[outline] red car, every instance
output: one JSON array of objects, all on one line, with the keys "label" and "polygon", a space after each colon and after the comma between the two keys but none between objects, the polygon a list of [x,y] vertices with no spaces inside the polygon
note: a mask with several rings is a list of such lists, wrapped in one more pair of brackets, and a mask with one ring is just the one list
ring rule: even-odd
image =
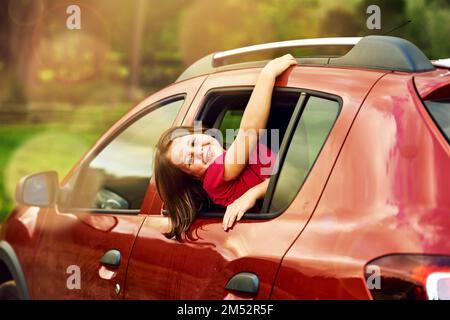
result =
[{"label": "red car", "polygon": [[[432,62],[413,44],[400,38],[382,36],[298,40],[254,46],[209,55],[189,67],[176,82],[144,100],[108,130],[60,183],[55,172],[43,172],[23,178],[17,188],[17,205],[0,231],[0,296],[4,298],[41,299],[450,299],[450,293],[450,155],[450,70],[446,63]],[[277,79],[268,127],[279,132],[278,173],[272,177],[260,212],[250,212],[227,233],[222,228],[222,210],[213,206],[199,213],[190,231],[191,240],[180,242],[163,236],[168,223],[152,177],[153,149],[162,131],[173,125],[192,125],[197,119],[208,127],[221,129],[238,128],[242,114],[264,61],[229,63],[236,56],[265,49],[331,45],[352,47],[345,56],[298,58],[299,65],[291,68]]]}]

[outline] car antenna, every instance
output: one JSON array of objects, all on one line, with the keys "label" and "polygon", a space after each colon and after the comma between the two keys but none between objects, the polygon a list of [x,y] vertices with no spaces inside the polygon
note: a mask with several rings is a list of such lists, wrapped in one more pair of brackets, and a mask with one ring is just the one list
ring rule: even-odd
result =
[{"label": "car antenna", "polygon": [[411,20],[407,20],[407,21],[398,26],[387,32],[381,35],[387,35],[398,29],[403,27],[413,21]]},{"label": "car antenna", "polygon": [[[398,26],[380,35],[387,35],[398,29],[403,27],[411,22],[412,22],[412,20],[408,20],[404,22]],[[368,36],[369,34],[366,33],[364,36]]]}]

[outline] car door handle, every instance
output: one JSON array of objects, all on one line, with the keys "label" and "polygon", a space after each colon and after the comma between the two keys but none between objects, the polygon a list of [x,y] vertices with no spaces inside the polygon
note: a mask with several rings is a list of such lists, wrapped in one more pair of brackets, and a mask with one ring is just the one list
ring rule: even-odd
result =
[{"label": "car door handle", "polygon": [[245,293],[256,294],[259,288],[259,279],[257,275],[253,273],[246,272],[242,272],[233,276],[228,282],[226,286],[226,289]]},{"label": "car door handle", "polygon": [[115,249],[111,249],[104,254],[100,261],[101,264],[112,267],[119,267],[121,262],[121,254],[119,250]]}]

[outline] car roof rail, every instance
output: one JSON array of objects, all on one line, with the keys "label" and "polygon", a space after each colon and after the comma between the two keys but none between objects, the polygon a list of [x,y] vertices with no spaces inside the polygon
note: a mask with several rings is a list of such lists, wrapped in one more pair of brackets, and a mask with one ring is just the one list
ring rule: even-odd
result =
[{"label": "car roof rail", "polygon": [[256,45],[235,49],[219,52],[213,55],[213,67],[222,66],[227,58],[239,56],[250,53],[260,52],[269,50],[308,47],[338,46],[353,46],[359,42],[363,38],[359,37],[340,37],[336,38],[326,38],[304,39],[276,42],[269,43]]},{"label": "car roof rail", "polygon": [[433,66],[445,68],[450,68],[450,58],[444,58],[446,59],[441,59],[433,60],[430,62],[434,65]]},{"label": "car roof rail", "polygon": [[291,48],[337,46],[353,46],[346,54],[340,57],[315,57],[297,58],[299,64],[310,65],[328,65],[332,66],[377,69],[406,72],[421,72],[434,70],[434,66],[421,50],[412,43],[404,39],[390,36],[380,36],[373,35],[364,37],[349,37],[304,39],[269,43],[251,46],[219,52],[216,52],[206,56],[189,66],[179,77],[176,82],[197,76],[213,73],[218,71],[238,69],[252,67],[261,67],[268,61],[255,61],[243,63],[226,64],[226,59],[245,55],[250,53],[261,52],[276,49],[287,49]]}]

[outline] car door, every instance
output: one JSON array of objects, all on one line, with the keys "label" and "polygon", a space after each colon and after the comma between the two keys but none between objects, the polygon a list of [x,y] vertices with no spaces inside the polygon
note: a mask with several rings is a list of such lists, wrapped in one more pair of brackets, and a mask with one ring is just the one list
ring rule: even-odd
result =
[{"label": "car door", "polygon": [[63,182],[57,207],[46,210],[41,209],[41,214],[46,214],[36,255],[33,273],[33,298],[43,299],[118,299],[123,297],[128,261],[138,231],[145,219],[141,209],[152,200],[147,191],[152,172],[153,149],[161,133],[172,125],[181,122],[203,79],[199,78],[181,85],[173,85],[148,98],[132,110],[110,129],[87,154]]},{"label": "car door", "polygon": [[[370,87],[381,75],[373,73],[363,73],[358,81],[343,70],[322,71],[320,75],[312,68],[298,68],[290,74],[285,74],[276,81],[277,88],[292,88],[303,91],[295,106],[280,148],[280,173],[272,177],[263,207],[267,212],[246,214],[242,220],[226,233],[222,228],[222,213],[211,212],[199,213],[190,230],[191,240],[180,242],[166,238],[161,234],[167,226],[167,218],[161,215],[161,200],[156,196],[149,210],[149,214],[140,231],[133,250],[127,279],[126,298],[171,299],[270,299],[272,288],[282,257],[307,223],[319,198],[336,157],[359,107]],[[213,91],[226,92],[255,86],[259,70],[243,70],[212,75],[206,80],[185,119],[183,124],[190,125],[204,117],[209,95]],[[296,154],[291,150],[299,150],[309,140],[311,145],[299,160],[304,166],[296,168]],[[325,94],[316,88],[321,88],[331,93]],[[319,121],[322,114],[326,114],[325,118]],[[302,118],[309,121],[302,123]]]}]

